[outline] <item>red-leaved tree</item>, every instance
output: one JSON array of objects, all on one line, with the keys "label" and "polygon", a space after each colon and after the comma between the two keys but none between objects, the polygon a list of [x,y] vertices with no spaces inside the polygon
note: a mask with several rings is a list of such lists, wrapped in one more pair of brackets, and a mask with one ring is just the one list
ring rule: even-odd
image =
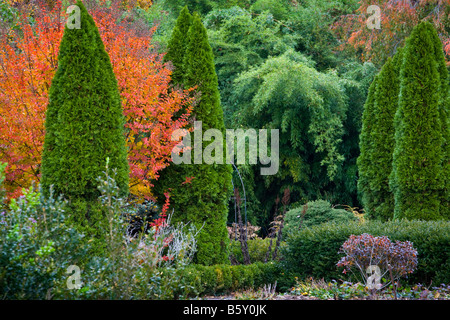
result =
[{"label": "red-leaved tree", "polygon": [[[128,11],[123,8],[121,1],[114,1],[109,7],[101,1],[86,4],[97,25],[106,49],[110,57],[118,83],[126,120],[126,137],[129,151],[128,156],[130,167],[130,192],[136,196],[150,198],[150,180],[155,178],[160,170],[169,164],[172,149],[177,142],[171,141],[171,135],[174,130],[184,127],[187,123],[193,101],[188,91],[176,90],[170,87],[171,71],[162,61],[163,55],[157,54],[151,39],[156,27],[150,28],[143,22],[138,20]],[[43,3],[36,2],[39,7],[23,6],[20,15],[14,31],[11,25],[2,25],[0,39],[0,162],[7,162],[5,185],[9,197],[18,197],[23,187],[28,187],[32,181],[39,181],[40,174],[39,170],[44,136],[45,113],[48,102],[48,90],[57,67],[58,48],[68,16],[59,0],[50,9]],[[185,110],[184,114],[173,121],[173,115],[179,112],[181,108]],[[28,18],[31,14],[36,22],[30,25]]]},{"label": "red-leaved tree", "polygon": [[[331,27],[340,39],[342,44],[338,49],[345,50],[355,50],[362,61],[372,61],[380,66],[385,62],[387,58],[394,55],[397,48],[403,46],[405,38],[409,35],[414,26],[423,20],[430,21],[436,28],[443,44],[444,50],[447,56],[447,61],[450,61],[450,0],[360,0],[360,5],[355,13],[341,16]],[[380,29],[369,26],[374,20],[375,11],[367,10],[370,6],[376,5],[380,10]]]}]

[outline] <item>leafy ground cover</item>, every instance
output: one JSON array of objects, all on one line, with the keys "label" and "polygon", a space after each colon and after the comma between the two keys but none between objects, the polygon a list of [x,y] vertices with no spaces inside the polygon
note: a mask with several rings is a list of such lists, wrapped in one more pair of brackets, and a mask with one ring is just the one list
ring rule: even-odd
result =
[{"label": "leafy ground cover", "polygon": [[392,285],[380,291],[372,291],[359,282],[354,283],[345,281],[339,283],[336,281],[327,282],[322,279],[316,280],[311,278],[301,281],[297,281],[296,285],[289,291],[285,293],[276,293],[276,285],[270,285],[257,289],[251,289],[233,292],[229,295],[213,296],[205,296],[200,298],[206,300],[351,300],[446,300],[450,299],[450,285],[446,285],[442,284],[437,286],[418,284],[414,286],[403,286],[399,285],[396,289],[396,294]]}]

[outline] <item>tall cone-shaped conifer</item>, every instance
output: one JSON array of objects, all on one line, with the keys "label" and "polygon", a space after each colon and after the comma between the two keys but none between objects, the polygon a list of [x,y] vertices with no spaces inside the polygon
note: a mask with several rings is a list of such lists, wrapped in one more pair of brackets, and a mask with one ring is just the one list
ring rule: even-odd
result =
[{"label": "tall cone-shaped conifer", "polygon": [[53,79],[49,94],[49,104],[47,109],[45,125],[46,131],[43,151],[41,184],[44,194],[48,194],[49,188],[52,184],[56,194],[62,193],[73,202],[80,201],[93,202],[99,195],[97,178],[103,175],[107,156],[110,160],[109,167],[117,169],[116,182],[120,190],[121,196],[126,196],[128,192],[129,167],[127,160],[127,151],[124,133],[124,118],[117,83],[109,57],[105,50],[96,25],[81,1],[76,4],[80,10],[80,28],[71,28],[66,25],[60,46],[58,60],[58,68]]},{"label": "tall cone-shaped conifer", "polygon": [[[192,222],[198,226],[203,228],[198,237],[198,250],[195,258],[197,263],[208,265],[220,263],[228,263],[228,235],[226,227],[228,200],[231,187],[231,166],[225,163],[224,141],[225,131],[217,78],[215,70],[213,53],[208,41],[206,30],[199,17],[195,12],[187,36],[188,41],[183,62],[184,75],[183,80],[185,87],[197,87],[200,97],[193,110],[194,119],[202,123],[202,129],[198,128],[191,136],[193,150],[191,156],[193,164],[173,164],[161,172],[160,180],[155,183],[154,193],[161,200],[163,191],[170,190],[170,201],[171,207],[174,211],[174,221]],[[202,141],[202,147],[197,149],[193,146],[196,135],[202,137],[207,129],[216,129],[221,133],[221,137],[213,137],[212,142]],[[205,154],[215,157],[218,151],[222,152],[221,164],[215,162],[210,164],[206,163]],[[223,149],[219,150],[213,146],[218,142]],[[186,178],[194,177],[189,183],[185,183]],[[200,162],[195,161],[204,155]]]},{"label": "tall cone-shaped conifer", "polygon": [[373,118],[369,120],[372,124],[372,136],[373,150],[372,159],[368,168],[371,172],[372,179],[370,182],[370,189],[373,194],[375,206],[372,217],[386,221],[393,218],[394,208],[394,198],[389,186],[389,176],[392,170],[392,155],[395,143],[394,136],[395,132],[394,125],[394,118],[398,105],[399,83],[400,85],[399,75],[402,59],[402,48],[396,54],[393,59],[389,58],[383,67],[378,77],[378,81]]},{"label": "tall cone-shaped conifer", "polygon": [[171,61],[174,68],[171,79],[173,84],[182,84],[184,79],[184,75],[185,71],[183,66],[183,62],[186,50],[188,40],[187,35],[189,28],[191,24],[192,17],[188,10],[186,5],[181,11],[178,17],[170,39],[168,43],[167,53],[164,57],[164,61]]},{"label": "tall cone-shaped conifer", "polygon": [[441,205],[440,210],[441,216],[445,219],[450,219],[450,144],[450,97],[449,92],[450,88],[448,71],[446,66],[445,57],[443,49],[443,44],[438,35],[437,32],[431,32],[435,48],[435,55],[438,66],[438,70],[440,78],[440,114],[442,129],[442,133],[444,140],[444,144],[442,149],[444,154],[443,165],[443,176],[446,177],[444,181],[445,187],[441,190],[440,203]]},{"label": "tall cone-shaped conifer", "polygon": [[[226,227],[229,192],[231,188],[231,166],[225,163],[225,152],[221,149],[214,152],[222,152],[222,164],[211,164],[193,165],[192,170],[192,176],[196,177],[192,183],[194,199],[191,200],[192,205],[187,217],[198,223],[206,222],[204,228],[199,237],[199,250],[197,254],[197,261],[208,264],[229,262],[227,253],[228,233]],[[194,12],[192,24],[188,33],[188,43],[184,60],[185,72],[184,84],[188,87],[197,86],[201,94],[199,102],[195,107],[193,112],[197,121],[202,121],[202,128],[203,134],[208,128],[216,129],[222,131],[222,137],[214,137],[214,139],[222,139],[222,145],[225,146],[225,130],[223,116],[223,111],[220,104],[220,96],[218,86],[218,80],[215,69],[213,52],[208,41],[207,33],[198,14]],[[204,143],[203,151],[208,147],[208,143]],[[201,205],[195,209],[196,203]]]},{"label": "tall cone-shaped conifer", "polygon": [[362,126],[359,143],[360,147],[360,154],[357,160],[358,171],[359,175],[357,186],[365,212],[371,217],[375,217],[375,212],[376,206],[375,195],[369,183],[374,179],[374,173],[371,169],[373,154],[375,153],[373,139],[373,120],[375,117],[375,104],[379,74],[374,79],[368,90],[368,95],[364,107],[362,118]]},{"label": "tall cone-shaped conifer", "polygon": [[399,105],[394,119],[395,131],[395,147],[393,155],[393,169],[390,179],[390,183],[395,199],[395,207],[394,218],[401,218],[431,220],[443,218],[441,210],[441,202],[445,189],[445,180],[449,177],[444,175],[444,166],[445,156],[444,147],[445,143],[443,130],[445,126],[442,120],[442,111],[440,106],[442,102],[442,82],[439,65],[436,59],[435,29],[429,22],[421,22],[413,30],[405,45],[403,62],[400,74],[401,83],[400,88]]},{"label": "tall cone-shaped conifer", "polygon": [[[164,58],[165,63],[171,61],[173,68],[171,79],[172,86],[184,86],[184,78],[185,74],[184,65],[184,60],[188,39],[188,32],[192,22],[192,17],[186,5],[180,12],[168,43],[167,52]],[[171,207],[177,211],[173,218],[176,221],[179,217],[179,220],[183,220],[177,203],[182,203],[181,199],[185,193],[178,194],[178,191],[183,191],[181,187],[187,176],[186,167],[182,164],[177,165],[173,164],[164,168],[158,173],[159,179],[152,181],[153,186],[152,191],[153,195],[157,198],[159,204],[163,205],[165,201],[165,193],[170,189],[171,201]],[[183,113],[184,107],[179,112],[174,115],[175,119]]]}]

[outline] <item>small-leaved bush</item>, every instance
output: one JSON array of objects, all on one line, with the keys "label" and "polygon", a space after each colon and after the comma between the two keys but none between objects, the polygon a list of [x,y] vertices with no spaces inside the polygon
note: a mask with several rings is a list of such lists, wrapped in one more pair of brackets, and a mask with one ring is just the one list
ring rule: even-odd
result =
[{"label": "small-leaved bush", "polygon": [[66,203],[60,198],[55,199],[51,190],[48,198],[44,198],[40,192],[34,188],[22,189],[23,195],[19,199],[12,199],[8,209],[0,211],[0,296],[4,299],[51,299],[54,294],[53,290],[56,282],[63,278],[66,279],[65,273],[69,265],[76,265],[87,252],[88,247],[80,233],[75,229],[65,223],[67,213],[65,209]]},{"label": "small-leaved bush", "polygon": [[286,214],[284,229],[285,235],[301,228],[315,226],[329,221],[340,222],[345,222],[356,221],[359,219],[351,212],[344,209],[337,209],[332,207],[331,203],[325,200],[317,200],[308,202],[303,206],[289,210]]},{"label": "small-leaved bush", "polygon": [[[198,232],[194,225],[186,224],[171,225],[170,220],[171,215],[166,219],[162,219],[146,232],[141,232],[138,237],[131,237],[128,232],[129,222],[128,218],[130,213],[122,208],[129,208],[119,194],[119,189],[115,182],[115,169],[110,176],[107,162],[105,177],[99,177],[98,181],[101,194],[100,199],[107,213],[106,220],[109,227],[105,237],[106,241],[104,254],[89,260],[84,267],[83,286],[79,289],[70,291],[67,297],[74,299],[167,299],[182,298],[181,293],[184,289],[184,282],[181,276],[185,267],[189,264],[196,250],[196,236]],[[165,212],[161,212],[160,216],[165,216]]]},{"label": "small-leaved bush", "polygon": [[443,285],[430,287],[419,284],[411,286],[399,286],[394,292],[392,285],[378,292],[376,296],[371,295],[370,288],[359,282],[354,283],[346,281],[341,283],[334,280],[327,282],[322,279],[317,279],[309,278],[302,280],[297,279],[296,283],[288,293],[294,295],[299,295],[313,299],[321,299],[325,300],[334,299],[338,300],[357,299],[371,299],[375,298],[379,300],[394,300],[395,296],[399,299],[441,300],[448,300],[450,297],[450,285]]},{"label": "small-leaved bush", "polygon": [[5,176],[4,171],[7,165],[7,163],[4,163],[0,162],[0,209],[3,209],[6,192],[2,185],[4,180],[5,180]]},{"label": "small-leaved bush", "polygon": [[[104,233],[103,251],[91,251],[92,239],[84,237],[67,219],[71,212],[67,202],[61,196],[55,199],[51,188],[48,199],[32,187],[23,191],[23,196],[16,200],[12,200],[8,208],[0,211],[0,296],[4,299],[167,299],[182,298],[183,292],[193,292],[182,277],[184,270],[191,261],[196,249],[196,236],[198,232],[194,225],[188,224],[171,225],[170,217],[161,220],[150,229],[148,233],[141,232],[137,238],[131,237],[127,232],[129,225],[128,214],[135,209],[127,205],[119,195],[119,189],[115,182],[115,169],[111,176],[107,163],[105,176],[98,179],[100,195],[99,205],[106,214],[99,233]],[[69,287],[72,276],[78,276],[80,281],[79,286]],[[77,275],[69,272],[69,266],[77,266],[81,272]],[[4,171],[0,170],[0,181]]]}]

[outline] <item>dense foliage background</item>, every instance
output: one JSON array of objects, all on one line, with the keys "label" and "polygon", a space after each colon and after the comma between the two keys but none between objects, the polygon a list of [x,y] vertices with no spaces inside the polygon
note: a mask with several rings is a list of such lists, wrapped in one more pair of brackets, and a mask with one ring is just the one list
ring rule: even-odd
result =
[{"label": "dense foliage background", "polygon": [[[330,1],[312,0],[83,0],[0,0],[0,267],[0,293],[11,292],[11,297],[51,298],[51,291],[59,298],[176,298],[231,290],[276,281],[286,290],[294,284],[294,276],[342,277],[336,265],[341,244],[353,234],[371,233],[401,241],[413,241],[418,251],[418,271],[409,281],[448,281],[449,249],[449,130],[450,0],[334,0]],[[231,165],[174,165],[171,160],[175,130],[192,130],[195,119],[203,122],[203,132],[208,129],[279,129],[279,171],[274,175],[260,175],[264,163]],[[87,280],[94,284],[77,291],[66,291],[63,272],[70,262],[85,266]],[[67,28],[67,6],[76,3],[82,8],[83,30]],[[369,4],[380,7],[380,29],[368,28]],[[35,281],[43,284],[33,293]]]}]

